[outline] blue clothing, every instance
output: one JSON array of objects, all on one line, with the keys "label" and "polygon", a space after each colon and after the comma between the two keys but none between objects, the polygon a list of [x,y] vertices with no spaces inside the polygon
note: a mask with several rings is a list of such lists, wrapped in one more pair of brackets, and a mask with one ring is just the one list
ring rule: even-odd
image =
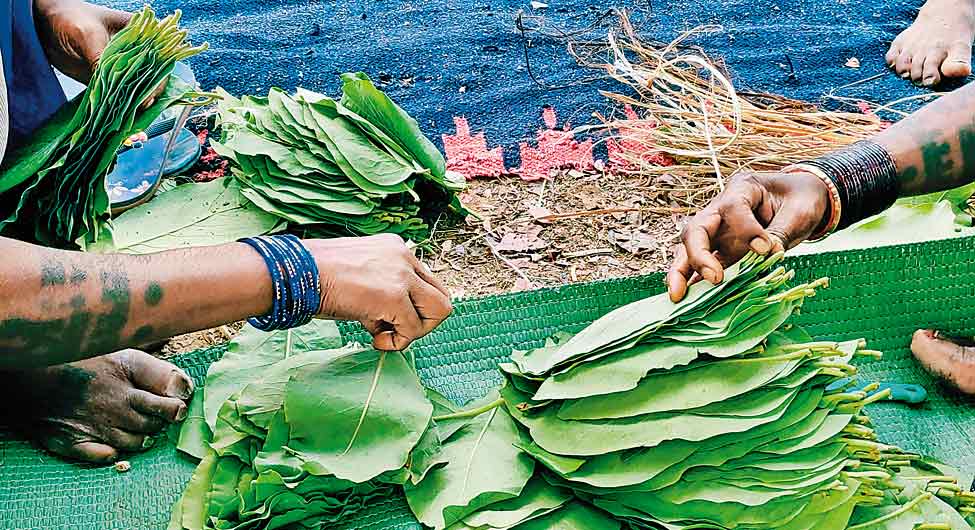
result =
[{"label": "blue clothing", "polygon": [[6,83],[9,120],[9,148],[16,147],[60,108],[66,101],[62,88],[44,52],[34,22],[32,0],[0,0],[0,56],[3,60],[3,66]]}]

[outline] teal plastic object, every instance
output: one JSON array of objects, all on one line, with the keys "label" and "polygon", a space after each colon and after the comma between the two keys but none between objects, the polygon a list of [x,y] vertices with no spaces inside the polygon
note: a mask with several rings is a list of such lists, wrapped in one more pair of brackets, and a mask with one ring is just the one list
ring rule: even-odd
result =
[{"label": "teal plastic object", "polygon": [[909,404],[920,404],[927,400],[927,391],[919,385],[913,384],[887,383],[881,383],[879,390],[891,389],[891,393],[890,400]]},{"label": "teal plastic object", "polygon": [[[916,384],[890,383],[879,383],[879,387],[876,392],[884,391],[888,389],[892,392],[888,400],[908,404],[919,404],[926,401],[928,394],[925,388]],[[849,378],[837,381],[828,387],[828,390],[837,390],[845,387],[849,392],[863,390],[869,384],[854,384],[848,387],[853,381]]]}]

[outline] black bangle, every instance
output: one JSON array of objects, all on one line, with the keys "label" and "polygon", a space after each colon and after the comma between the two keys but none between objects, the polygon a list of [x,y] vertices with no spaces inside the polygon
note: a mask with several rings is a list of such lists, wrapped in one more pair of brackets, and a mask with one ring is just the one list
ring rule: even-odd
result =
[{"label": "black bangle", "polygon": [[821,169],[835,184],[839,192],[841,203],[841,216],[837,229],[843,229],[861,220],[877,214],[892,206],[899,195],[899,183],[896,165],[889,153],[882,146],[870,141],[860,141],[846,148],[810,161],[802,162]]},{"label": "black bangle", "polygon": [[273,301],[272,309],[267,315],[248,319],[249,323],[260,330],[269,331],[294,328],[309,323],[319,311],[321,300],[321,291],[318,268],[314,259],[297,237],[288,234],[284,235],[247,238],[239,240],[255,249],[263,258],[272,279]]}]

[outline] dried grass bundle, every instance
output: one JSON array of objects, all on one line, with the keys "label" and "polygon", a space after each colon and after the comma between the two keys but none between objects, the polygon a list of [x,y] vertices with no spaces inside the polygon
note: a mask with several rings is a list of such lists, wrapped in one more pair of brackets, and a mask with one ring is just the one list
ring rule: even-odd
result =
[{"label": "dried grass bundle", "polygon": [[[601,93],[626,110],[617,116],[603,118],[601,127],[612,131],[609,141],[614,143],[614,155],[628,170],[650,177],[649,187],[686,206],[701,207],[722,188],[729,176],[740,170],[773,170],[798,161],[818,156],[878,133],[885,123],[874,114],[823,111],[808,103],[773,95],[737,92],[721,64],[708,58],[702,50],[683,45],[689,37],[716,30],[713,26],[700,27],[685,33],[669,44],[642,42],[622,12],[618,30],[609,32],[607,61],[601,64],[576,56],[583,64],[604,70],[608,76],[633,89],[630,95],[613,92]],[[661,164],[662,157],[671,165]]]}]

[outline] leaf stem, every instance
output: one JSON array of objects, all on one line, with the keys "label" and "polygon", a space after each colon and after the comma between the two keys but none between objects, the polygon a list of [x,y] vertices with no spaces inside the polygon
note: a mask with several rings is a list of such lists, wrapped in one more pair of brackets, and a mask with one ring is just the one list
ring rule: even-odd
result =
[{"label": "leaf stem", "polygon": [[851,526],[846,530],[858,530],[871,527],[895,518],[909,511],[922,502],[929,500],[932,496],[930,492],[925,492],[896,510],[873,520],[856,525]]},{"label": "leaf stem", "polygon": [[504,403],[504,398],[498,398],[498,399],[478,408],[432,417],[433,421],[440,421],[469,418],[475,417],[496,408]]}]

